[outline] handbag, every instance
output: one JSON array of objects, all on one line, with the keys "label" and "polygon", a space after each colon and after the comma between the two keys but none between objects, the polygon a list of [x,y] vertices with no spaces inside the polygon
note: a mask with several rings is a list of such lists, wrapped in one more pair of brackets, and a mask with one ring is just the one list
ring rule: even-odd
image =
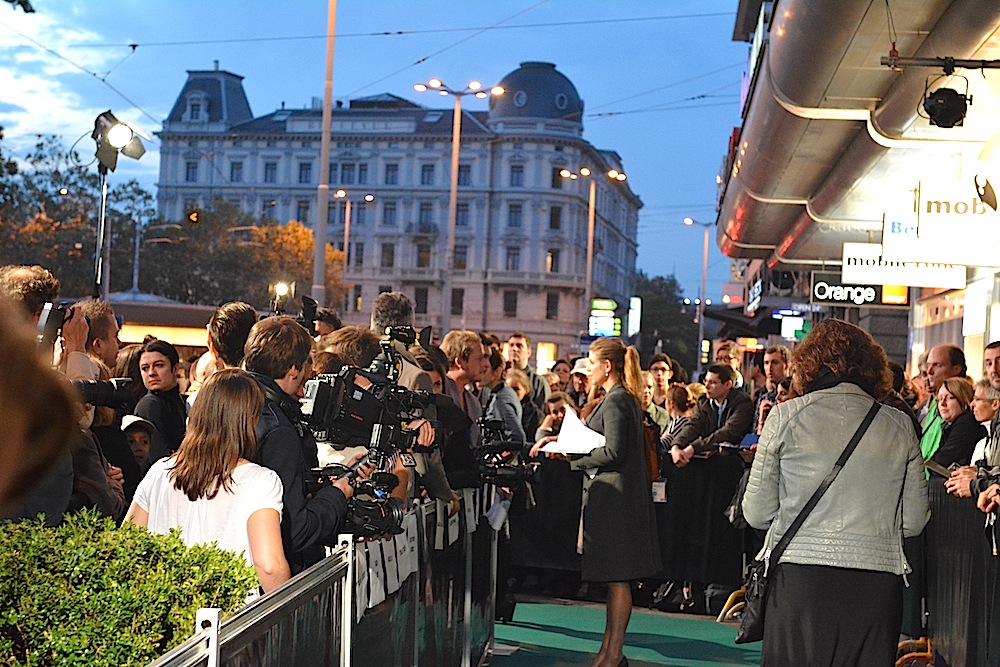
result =
[{"label": "handbag", "polygon": [[867,430],[881,407],[880,403],[874,402],[861,424],[829,473],[801,510],[774,548],[765,551],[763,560],[755,560],[748,569],[744,606],[741,620],[735,643],[739,644],[759,641],[763,639],[764,627],[764,616],[768,582],[768,564],[772,561],[777,564],[791,540],[837,476]]}]

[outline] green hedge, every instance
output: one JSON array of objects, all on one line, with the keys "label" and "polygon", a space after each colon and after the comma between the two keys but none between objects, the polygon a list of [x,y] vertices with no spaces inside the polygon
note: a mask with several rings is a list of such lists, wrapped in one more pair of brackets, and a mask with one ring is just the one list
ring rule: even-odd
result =
[{"label": "green hedge", "polygon": [[243,605],[247,592],[257,586],[256,574],[243,558],[211,546],[186,547],[177,532],[159,536],[130,524],[118,529],[111,520],[86,511],[70,516],[57,528],[45,528],[41,522],[0,523],[0,665],[42,667],[144,665],[190,637],[194,630],[195,611],[202,607],[218,607],[229,613]]}]

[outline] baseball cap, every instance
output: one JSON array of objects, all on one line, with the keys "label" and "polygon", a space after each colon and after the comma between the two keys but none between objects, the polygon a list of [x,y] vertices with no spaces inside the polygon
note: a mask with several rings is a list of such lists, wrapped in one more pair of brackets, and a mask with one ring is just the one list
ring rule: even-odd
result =
[{"label": "baseball cap", "polygon": [[136,426],[140,426],[144,427],[151,432],[156,431],[156,427],[149,421],[136,415],[125,415],[122,419],[121,431],[125,431],[131,427]]}]

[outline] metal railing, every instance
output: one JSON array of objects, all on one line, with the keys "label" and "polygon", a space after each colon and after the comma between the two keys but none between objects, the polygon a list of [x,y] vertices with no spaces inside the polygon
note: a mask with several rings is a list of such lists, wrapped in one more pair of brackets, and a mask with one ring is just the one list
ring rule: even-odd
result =
[{"label": "metal railing", "polygon": [[[454,541],[448,539],[448,514],[435,502],[422,504],[408,514],[409,531],[389,541],[355,542],[352,536],[341,536],[341,544],[329,556],[269,594],[216,625],[209,623],[194,636],[155,661],[148,667],[310,666],[419,665],[484,665],[492,649],[497,536],[482,515],[492,499],[492,488],[467,490]],[[376,596],[375,589],[386,584],[388,568],[396,568],[395,553],[401,546],[399,540],[416,551],[416,571],[406,574],[391,593]],[[467,514],[465,507],[476,508]]]}]

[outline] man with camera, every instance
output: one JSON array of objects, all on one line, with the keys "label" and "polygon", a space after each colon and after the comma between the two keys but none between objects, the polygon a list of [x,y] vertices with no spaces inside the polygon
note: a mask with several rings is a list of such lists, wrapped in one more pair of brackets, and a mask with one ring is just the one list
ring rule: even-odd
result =
[{"label": "man with camera", "polygon": [[283,515],[281,525],[283,547],[293,575],[324,558],[324,545],[333,545],[346,517],[348,499],[354,493],[348,479],[344,478],[323,485],[313,494],[307,495],[305,487],[305,471],[318,466],[316,442],[302,420],[299,401],[306,381],[311,375],[311,355],[313,339],[305,328],[289,316],[271,316],[253,325],[246,343],[243,365],[255,378],[265,393],[266,400],[256,431],[258,442],[254,462],[273,470],[278,474],[283,486]]},{"label": "man with camera", "polygon": [[[40,266],[8,265],[0,268],[0,293],[18,305],[25,322],[36,328],[39,353],[44,357],[47,363],[52,362],[62,370],[64,376],[67,369],[76,374],[84,363],[91,365],[85,354],[85,346],[90,328],[79,306],[69,308],[56,304],[61,284],[52,273]],[[79,432],[79,425],[73,429],[74,436],[60,448],[49,449],[51,457],[34,484],[34,489],[22,494],[17,504],[8,506],[3,513],[4,518],[32,518],[40,513],[45,514],[47,525],[58,525],[68,507],[73,488],[73,465],[70,449]],[[63,413],[54,413],[50,416],[53,423],[77,418]],[[53,354],[53,343],[58,352]]]},{"label": "man with camera", "polygon": [[[386,292],[378,295],[374,303],[371,318],[371,329],[384,339],[388,338],[387,329],[398,327],[413,327],[414,321],[413,304],[407,296],[400,292]],[[431,497],[452,503],[452,508],[457,508],[458,495],[451,487],[446,476],[439,447],[435,447],[429,451],[413,453],[419,480]],[[420,368],[415,359],[399,341],[393,341],[393,345],[401,361],[398,385],[408,390],[433,393],[433,386],[430,376]],[[424,422],[411,423],[410,427],[422,429],[421,441],[433,444],[436,438],[431,424],[437,420],[436,406],[430,405],[422,409]]]}]

